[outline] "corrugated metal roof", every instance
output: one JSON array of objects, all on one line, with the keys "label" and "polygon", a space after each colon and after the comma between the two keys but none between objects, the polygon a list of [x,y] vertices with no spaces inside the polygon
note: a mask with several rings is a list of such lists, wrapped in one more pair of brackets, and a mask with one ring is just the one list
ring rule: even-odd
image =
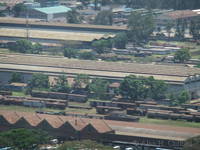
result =
[{"label": "corrugated metal roof", "polygon": [[61,13],[68,13],[66,12],[71,11],[71,8],[70,8],[63,6],[56,6],[52,7],[48,7],[38,8],[33,9],[36,10],[46,14],[50,14]]}]

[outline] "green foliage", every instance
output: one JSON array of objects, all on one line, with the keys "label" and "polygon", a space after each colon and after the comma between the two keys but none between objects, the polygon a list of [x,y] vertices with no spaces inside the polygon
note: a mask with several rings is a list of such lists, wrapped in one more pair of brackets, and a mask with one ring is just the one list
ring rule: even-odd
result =
[{"label": "green foliage", "polygon": [[94,23],[98,25],[112,25],[113,21],[113,15],[111,11],[109,10],[103,10],[105,11],[100,11],[95,18]]},{"label": "green foliage", "polygon": [[176,62],[183,63],[187,61],[191,58],[191,53],[190,55],[189,49],[181,49],[177,51],[174,56],[174,61]]},{"label": "green foliage", "polygon": [[103,40],[98,40],[93,42],[92,45],[93,49],[99,54],[105,53],[107,50],[112,48],[112,40],[108,39],[107,40],[101,39]]},{"label": "green foliage", "polygon": [[96,58],[94,54],[92,53],[94,52],[83,52],[79,53],[79,58],[82,59],[91,60],[95,60]]},{"label": "green foliage", "polygon": [[81,87],[85,86],[89,84],[89,76],[85,74],[78,74],[74,80],[74,85],[72,86],[76,89],[83,88]]},{"label": "green foliage", "polygon": [[182,40],[185,36],[185,32],[187,27],[187,23],[185,19],[178,19],[176,23],[176,28],[175,37],[179,39],[180,40]]},{"label": "green foliage", "polygon": [[29,92],[34,88],[40,89],[45,88],[45,89],[49,88],[49,80],[48,76],[43,74],[37,73],[38,74],[33,74],[32,78],[31,79],[28,84],[28,91],[26,92]]},{"label": "green foliage", "polygon": [[72,23],[76,24],[81,23],[81,19],[79,13],[74,9],[73,9],[67,13],[67,18],[66,16],[67,20],[68,23]]},{"label": "green foliage", "polygon": [[189,25],[190,34],[192,35],[195,40],[196,40],[200,39],[200,21],[198,20],[192,20]]},{"label": "green foliage", "polygon": [[43,144],[48,142],[50,138],[47,134],[46,132],[40,130],[36,130],[20,129],[13,129],[8,131],[2,132],[0,134],[0,147],[12,147],[16,149],[22,150],[24,149],[29,150],[37,149],[39,144]]},{"label": "green foliage", "polygon": [[120,89],[120,94],[124,97],[132,101],[140,99],[151,98],[156,100],[161,99],[165,97],[165,93],[167,89],[167,85],[162,81],[158,80],[156,80],[152,77],[147,78],[141,77],[137,77],[133,75],[132,75],[125,77],[123,81],[121,82]]},{"label": "green foliage", "polygon": [[128,42],[128,38],[125,32],[121,32],[123,33],[118,33],[114,39],[114,43],[115,47],[121,49],[125,48],[125,47]]},{"label": "green foliage", "polygon": [[19,17],[21,12],[22,12],[26,11],[26,7],[23,3],[20,3],[16,4],[13,8],[14,15],[15,17]]},{"label": "green foliage", "polygon": [[89,85],[89,89],[90,93],[94,93],[95,98],[104,99],[105,99],[106,94],[108,89],[109,82],[105,80],[101,79],[93,79],[91,83]]},{"label": "green foliage", "polygon": [[53,91],[57,92],[68,93],[70,90],[70,88],[68,84],[67,77],[64,75],[62,75],[57,78],[56,83],[51,89]]},{"label": "green foliage", "polygon": [[193,137],[186,140],[184,145],[183,150],[199,150],[200,146],[200,136],[195,136],[197,137]]},{"label": "green foliage", "polygon": [[60,150],[79,150],[83,149],[81,150],[87,150],[85,149],[90,150],[113,150],[113,148],[108,146],[104,146],[103,144],[100,144],[96,142],[88,140],[84,140],[82,141],[74,141],[66,142],[57,149]]},{"label": "green foliage", "polygon": [[17,41],[16,42],[16,43],[8,45],[9,50],[22,53],[25,53],[38,54],[42,51],[42,45],[38,43],[34,44],[31,44],[33,43],[27,40],[19,40]]},{"label": "green foliage", "polygon": [[170,97],[169,97],[172,102],[172,106],[173,105],[175,106],[184,104],[188,101],[191,100],[191,96],[187,91],[183,91],[181,92],[177,95],[171,94]]},{"label": "green foliage", "polygon": [[22,82],[22,77],[21,73],[15,72],[13,73],[12,74],[10,81],[9,80],[10,83],[15,82]]},{"label": "green foliage", "polygon": [[128,20],[128,27],[129,29],[128,34],[130,38],[130,39],[135,45],[140,44],[140,43],[145,41],[148,40],[148,39],[153,32],[155,27],[153,16],[151,12],[150,12],[145,15],[141,14],[143,13],[136,12],[132,12]]},{"label": "green foliage", "polygon": [[156,9],[154,8],[161,9],[173,9],[178,10],[176,9],[180,10],[191,9],[198,9],[200,4],[200,1],[198,0],[187,1],[187,0],[155,0],[113,0],[112,2],[116,4],[123,4],[127,6],[127,7],[136,8],[141,8]]},{"label": "green foliage", "polygon": [[168,34],[168,37],[170,37],[170,34],[173,32],[171,31],[174,25],[173,23],[169,22],[168,22],[165,28]]},{"label": "green foliage", "polygon": [[65,48],[63,54],[64,52],[64,56],[70,58],[75,58],[77,54],[77,51],[75,49],[69,48]]}]

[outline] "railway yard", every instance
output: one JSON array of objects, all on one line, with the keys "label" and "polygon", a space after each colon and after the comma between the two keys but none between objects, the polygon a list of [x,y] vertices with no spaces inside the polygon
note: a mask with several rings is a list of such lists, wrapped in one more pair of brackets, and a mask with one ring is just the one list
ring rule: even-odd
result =
[{"label": "railway yard", "polygon": [[[0,53],[0,132],[16,128],[39,129],[45,130],[61,141],[79,139],[77,140],[89,139],[112,145],[119,145],[125,148],[129,146],[134,147],[140,146],[144,150],[154,150],[158,148],[181,150],[187,139],[193,137],[200,135],[200,99],[200,68],[192,64],[171,62],[167,63],[161,61],[148,63],[139,63],[135,61],[116,61],[97,59],[82,59],[76,56],[71,57],[56,55],[52,56],[47,53],[29,54],[13,53],[11,50],[6,53]],[[87,52],[92,54],[99,55],[92,46],[93,41],[109,40],[113,40],[119,32],[128,32],[127,28],[123,26],[113,26],[59,23],[54,23],[44,22],[39,19],[29,19],[0,17],[0,40],[5,49],[8,44],[20,39],[27,39],[33,42],[47,42],[47,45],[54,51],[56,46],[52,48],[50,44],[54,44],[59,45],[59,50],[62,54],[70,44],[72,42],[72,50]],[[122,94],[120,88],[125,77],[132,75],[139,80],[152,79],[152,82],[144,86],[144,92],[153,92],[153,90],[148,91],[149,87],[155,88],[153,82],[160,81],[160,86],[166,85],[165,95],[156,99],[151,97],[143,97],[131,98]],[[97,79],[105,81],[106,87],[103,98],[90,89],[91,83]],[[170,96],[177,96],[177,101],[179,94],[184,91],[189,93],[188,99],[195,99],[195,101],[190,101],[186,100],[185,103],[174,104]],[[43,75],[43,81],[47,79],[47,83],[44,87],[36,86],[40,79],[35,79],[35,86],[31,81],[35,75]],[[80,83],[76,85],[79,75],[87,76],[79,79]],[[112,42],[110,50],[115,46]],[[128,53],[129,57],[133,57],[131,53]],[[61,86],[65,92],[59,89]],[[185,98],[187,95],[180,95]],[[73,46],[79,47],[77,50]],[[60,87],[56,89],[58,83]],[[87,80],[82,84],[83,80]],[[169,46],[170,41],[167,41]]]}]

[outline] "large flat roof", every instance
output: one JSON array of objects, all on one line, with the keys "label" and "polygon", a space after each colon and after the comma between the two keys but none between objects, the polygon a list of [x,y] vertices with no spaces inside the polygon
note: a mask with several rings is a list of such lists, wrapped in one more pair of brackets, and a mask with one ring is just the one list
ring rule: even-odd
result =
[{"label": "large flat roof", "polygon": [[[127,29],[127,27],[116,26],[100,25],[83,24],[74,24],[62,23],[58,22],[60,23],[47,22],[43,22],[38,19],[29,19],[29,25],[40,25],[46,27],[44,26],[58,27],[75,28],[90,29],[97,30],[101,29],[102,30],[112,30],[117,32],[118,31],[126,31]],[[6,17],[0,17],[0,24],[17,24],[17,25],[19,24],[26,25],[26,19],[22,18]]]},{"label": "large flat roof", "polygon": [[70,9],[72,8],[70,8],[63,6],[56,6],[52,7],[45,7],[39,8],[35,8],[33,9],[43,13],[48,14],[62,13],[66,13],[72,10]]},{"label": "large flat roof", "polygon": [[6,69],[27,70],[31,71],[32,70],[39,71],[54,72],[61,73],[61,72],[74,74],[81,73],[89,74],[90,75],[115,77],[122,78],[128,75],[132,74],[140,76],[153,76],[157,79],[162,80],[174,82],[184,82],[188,77],[196,74],[200,74],[200,68],[192,68],[184,66],[178,65],[151,64],[130,63],[114,62],[97,61],[83,60],[70,59],[63,57],[55,57],[36,55],[16,55],[14,54],[10,55],[4,54],[0,54],[0,69]]},{"label": "large flat roof", "polygon": [[[29,38],[46,39],[53,40],[70,41],[77,41],[88,42],[92,42],[93,40],[97,40],[103,38],[107,38],[111,37],[111,38],[115,36],[114,34],[107,34],[101,33],[87,32],[63,31],[54,31],[46,29],[44,30],[29,29]],[[0,36],[5,37],[13,37],[26,38],[26,32],[28,32],[24,29],[4,28],[0,28]]]}]

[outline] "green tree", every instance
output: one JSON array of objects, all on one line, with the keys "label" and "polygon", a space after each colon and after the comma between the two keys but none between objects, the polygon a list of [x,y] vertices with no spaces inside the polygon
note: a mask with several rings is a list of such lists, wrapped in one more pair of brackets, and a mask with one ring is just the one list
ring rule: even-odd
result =
[{"label": "green tree", "polygon": [[31,91],[33,88],[41,89],[45,88],[45,89],[49,88],[49,77],[46,75],[40,73],[36,73],[35,75],[34,73],[31,79],[28,84],[28,89],[29,87]]},{"label": "green tree", "polygon": [[0,147],[8,147],[8,146],[13,148],[17,150],[32,150],[37,149],[39,144],[44,144],[48,142],[50,138],[46,132],[39,130],[17,129],[13,129],[8,131],[2,132],[0,134]]},{"label": "green tree", "polygon": [[167,85],[164,81],[158,80],[156,80],[152,77],[150,77],[145,79],[144,78],[145,82],[144,81],[146,88],[147,86],[149,90],[148,91],[148,95],[147,93],[148,97],[149,97],[153,99],[158,100],[165,98],[166,91],[168,86]]},{"label": "green tree", "polygon": [[34,54],[38,54],[42,52],[43,48],[41,44],[39,43],[35,43],[33,46],[31,53]]},{"label": "green tree", "polygon": [[197,137],[192,137],[186,140],[184,146],[183,145],[183,150],[199,150],[200,144],[200,136],[195,136]]},{"label": "green tree", "polygon": [[101,25],[112,25],[113,21],[113,15],[111,11],[109,10],[105,10],[100,12],[99,12],[95,18],[94,23],[94,24]]},{"label": "green tree", "polygon": [[181,49],[177,51],[174,56],[174,61],[176,62],[183,63],[187,61],[191,58],[191,53],[190,55],[189,49]]},{"label": "green tree", "polygon": [[187,28],[187,24],[188,25],[186,20],[184,19],[178,19],[176,23],[176,28],[175,37],[179,39],[180,40],[184,39],[185,35],[185,32]]},{"label": "green tree", "polygon": [[89,76],[85,74],[78,74],[74,80],[74,85],[72,86],[76,89],[79,89],[83,87],[84,86],[88,85],[89,83]]},{"label": "green tree", "polygon": [[56,84],[51,88],[52,91],[59,92],[68,93],[70,90],[69,83],[68,85],[67,77],[64,75],[59,76],[56,80]]},{"label": "green tree", "polygon": [[34,45],[31,41],[27,40],[20,40],[16,41],[16,43],[12,44],[10,44],[8,46],[9,50],[21,53],[25,53],[38,54],[42,51],[42,45],[39,43],[35,43]]},{"label": "green tree", "polygon": [[32,51],[33,47],[32,43],[30,41],[26,40],[20,40],[16,41],[17,42],[13,45],[9,45],[9,47],[8,48],[12,51],[14,51],[22,53],[27,53],[28,51]]},{"label": "green tree", "polygon": [[183,104],[187,102],[187,101],[191,99],[191,98],[190,94],[186,91],[182,91],[178,96],[177,98],[178,102],[178,104]]},{"label": "green tree", "polygon": [[75,49],[69,48],[65,48],[63,54],[64,52],[64,56],[70,58],[75,58],[77,54],[77,51]]},{"label": "green tree", "polygon": [[100,54],[104,53],[112,48],[112,40],[108,39],[104,40],[103,38],[102,40],[98,40],[93,42],[92,45],[93,49],[99,54]]},{"label": "green tree", "polygon": [[126,33],[124,32],[120,33],[119,33],[115,36],[114,41],[114,43],[115,47],[121,49],[125,48],[127,43],[128,43],[128,38]]},{"label": "green tree", "polygon": [[147,78],[143,77],[137,77],[133,75],[132,75],[125,77],[123,81],[121,82],[120,86],[119,91],[121,95],[129,100],[133,101],[136,100],[140,99],[151,98],[156,100],[160,99],[165,98],[166,90],[167,90],[167,86],[163,81],[157,80],[156,80],[152,77]]},{"label": "green tree", "polygon": [[26,11],[26,7],[23,3],[20,3],[16,4],[13,8],[14,15],[15,17],[19,17],[21,12],[22,12]]},{"label": "green tree", "polygon": [[178,94],[171,94],[169,98],[171,100],[172,104],[172,106],[176,106],[184,104],[188,101],[191,100],[191,95],[186,91],[182,91]]},{"label": "green tree", "polygon": [[80,150],[82,149],[87,150],[85,149],[90,150],[113,150],[113,148],[108,146],[104,146],[103,144],[100,144],[94,141],[88,140],[85,140],[81,141],[72,141],[66,142],[59,147],[58,150]]},{"label": "green tree", "polygon": [[109,82],[107,80],[99,79],[93,79],[91,83],[89,85],[89,89],[90,93],[94,93],[94,95],[95,97],[100,99],[104,99],[108,89]]},{"label": "green tree", "polygon": [[149,12],[145,15],[141,14],[143,13],[136,12],[132,12],[128,20],[128,27],[129,31],[128,32],[128,36],[129,36],[131,41],[132,41],[134,45],[140,44],[142,42],[147,41],[150,36],[153,32],[155,27],[153,16],[151,12]]},{"label": "green tree", "polygon": [[200,39],[200,21],[198,20],[193,20],[190,22],[189,31],[190,29],[190,34],[194,37],[192,38],[196,40]]},{"label": "green tree", "polygon": [[169,22],[168,22],[165,28],[168,34],[168,38],[170,38],[170,36],[172,32],[173,31],[171,31],[174,25],[173,23]]},{"label": "green tree", "polygon": [[81,23],[81,19],[79,13],[74,9],[72,9],[72,10],[68,12],[66,18],[68,23],[72,23],[76,24]]},{"label": "green tree", "polygon": [[145,80],[141,80],[136,77],[137,76],[131,75],[126,77],[125,77],[123,81],[121,82],[120,87],[120,94],[124,97],[132,101],[143,98],[147,98],[146,97],[148,90],[146,86],[145,88],[144,81]]},{"label": "green tree", "polygon": [[15,82],[22,82],[22,77],[21,73],[15,72],[13,73],[12,73],[10,81],[9,80],[10,83]]},{"label": "green tree", "polygon": [[91,60],[95,60],[96,59],[95,54],[92,53],[94,52],[83,52],[79,53],[79,58],[82,59]]}]

